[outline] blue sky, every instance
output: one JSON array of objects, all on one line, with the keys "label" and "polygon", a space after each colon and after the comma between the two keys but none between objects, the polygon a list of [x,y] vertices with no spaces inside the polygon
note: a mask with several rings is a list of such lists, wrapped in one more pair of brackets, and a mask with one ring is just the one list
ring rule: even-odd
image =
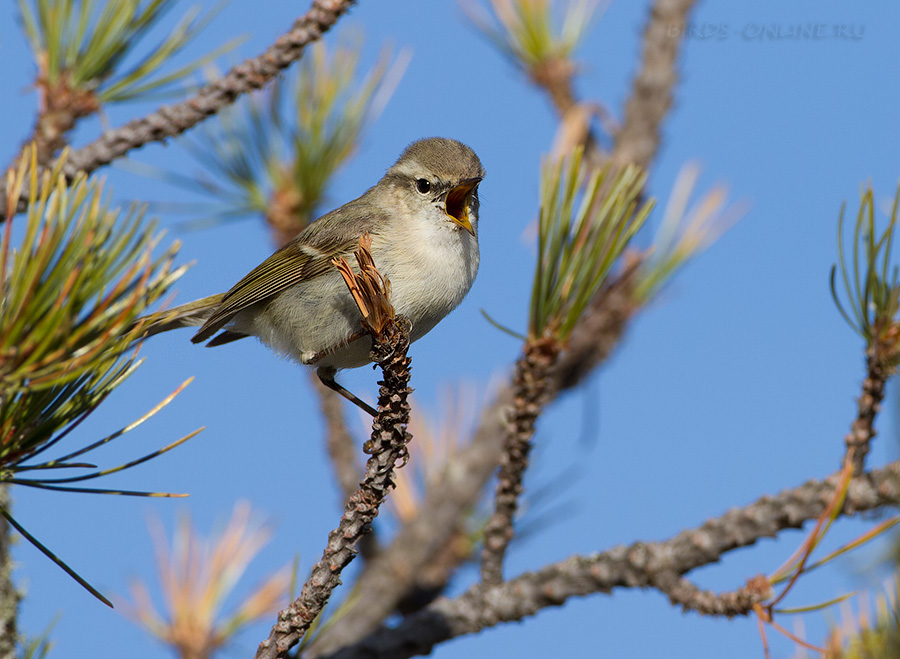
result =
[{"label": "blue sky", "polygon": [[[559,400],[539,423],[535,468],[525,486],[535,488],[576,466],[568,485],[556,495],[566,514],[513,547],[506,570],[512,575],[564,558],[638,540],[661,540],[740,504],[830,473],[838,466],[863,372],[862,345],[835,310],[828,288],[840,204],[856,209],[860,187],[870,180],[881,205],[893,196],[897,182],[900,129],[897,121],[900,8],[892,3],[805,2],[700,3],[682,58],[683,76],[650,180],[650,191],[664,203],[680,167],[689,160],[703,165],[702,188],[721,181],[750,208],[745,217],[709,250],[687,266],[639,317],[612,360],[585,387]],[[15,491],[16,517],[107,594],[123,594],[134,575],[152,581],[153,553],[145,520],[157,515],[170,530],[179,511],[188,507],[201,530],[221,527],[236,500],[247,499],[275,529],[274,539],[251,567],[245,587],[299,555],[302,577],[319,555],[341,507],[323,448],[321,425],[305,372],[249,340],[210,351],[191,345],[188,331],[156,337],[142,350],[147,362],[69,441],[86,443],[135,419],[191,375],[197,379],[171,406],[106,454],[111,465],[162,445],[203,424],[208,429],[177,451],[109,481],[105,485],[191,492],[185,502]],[[365,34],[364,62],[374,62],[383,44],[412,49],[412,60],[393,98],[329,191],[329,208],[358,195],[376,180],[411,140],[436,134],[460,139],[476,149],[489,173],[481,187],[481,270],[473,290],[459,309],[411,350],[418,402],[432,411],[448,382],[486,383],[508,372],[520,346],[482,320],[480,308],[510,327],[524,329],[534,251],[523,232],[536,215],[540,157],[552,144],[557,122],[546,100],[467,24],[457,4],[362,0],[327,40],[354,32]],[[675,610],[658,591],[624,591],[578,599],[531,619],[444,644],[434,654],[445,659],[464,656],[762,657],[755,621],[704,619]],[[36,635],[56,616],[54,657],[158,657],[166,652],[123,616],[100,605],[29,545],[17,545],[18,580],[26,590],[21,619],[24,630]],[[270,235],[253,218],[206,231],[177,231],[183,217],[162,214],[159,220],[184,242],[180,259],[197,263],[177,285],[179,303],[226,289],[271,252]],[[637,61],[647,2],[617,2],[601,13],[577,58],[583,66],[576,84],[580,97],[603,103],[619,118]],[[35,98],[30,87],[34,70],[11,2],[0,9],[0,56],[6,91],[0,162],[8,162],[32,126]],[[305,3],[270,0],[264,5],[234,0],[184,54],[185,62],[238,34],[249,38],[222,66],[259,52],[290,25]],[[727,591],[779,566],[804,536],[790,531],[691,575],[704,587]],[[874,583],[859,574],[880,556],[872,547],[804,580],[788,604],[806,605]],[[197,201],[188,192],[117,169],[104,171],[120,200]],[[131,156],[137,161],[188,173],[198,168],[175,143],[145,147]],[[893,387],[871,460],[878,465],[896,457]],[[243,633],[225,656],[249,656],[271,626],[267,621]],[[155,108],[153,103],[108,107],[106,121],[115,126]],[[367,367],[342,376],[353,392],[375,392],[375,374]],[[837,543],[861,532],[869,523],[842,520],[830,541]],[[826,613],[804,618],[809,640],[820,641]],[[94,120],[79,128],[74,141],[82,145],[101,127]],[[795,650],[784,640],[773,639],[773,657],[791,657]],[[453,586],[460,591],[475,577],[468,569]],[[819,37],[791,38],[796,25]]]}]

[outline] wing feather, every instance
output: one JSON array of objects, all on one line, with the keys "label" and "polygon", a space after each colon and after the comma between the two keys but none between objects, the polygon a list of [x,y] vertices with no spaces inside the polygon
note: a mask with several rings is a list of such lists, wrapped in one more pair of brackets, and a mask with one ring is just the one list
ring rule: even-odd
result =
[{"label": "wing feather", "polygon": [[366,232],[375,233],[376,228],[382,225],[386,215],[383,210],[365,201],[365,196],[325,215],[302,231],[295,239],[277,251],[246,275],[225,294],[220,304],[191,340],[196,343],[206,340],[227,324],[239,312],[300,283],[322,275],[333,269],[332,259],[341,256],[347,257],[357,248],[360,235]]}]

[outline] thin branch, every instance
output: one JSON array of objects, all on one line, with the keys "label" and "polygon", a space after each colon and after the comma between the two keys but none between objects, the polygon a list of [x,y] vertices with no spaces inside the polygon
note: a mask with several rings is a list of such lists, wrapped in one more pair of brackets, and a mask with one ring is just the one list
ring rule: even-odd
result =
[{"label": "thin branch", "polygon": [[[672,102],[672,91],[677,80],[676,64],[680,40],[672,37],[671,26],[684,23],[694,0],[658,0],[654,5],[645,31],[643,67],[635,80],[633,91],[626,107],[626,121],[616,141],[613,161],[619,168],[632,162],[647,167],[659,146],[659,127]],[[526,400],[518,389],[514,398],[516,405],[502,459],[496,498],[496,511],[486,525],[481,578],[488,583],[499,583],[502,579],[502,561],[507,546],[513,535],[512,516],[515,511],[535,420],[540,411],[539,406],[525,429],[519,427],[519,406]],[[596,329],[609,323],[607,308],[608,297],[622,289],[607,289],[602,293],[607,299],[598,298],[579,329],[560,372],[561,380],[571,387],[597,364],[595,352],[602,356],[608,350],[598,344]],[[563,120],[575,107],[570,74],[563,70],[558,75],[534,76],[535,81],[548,90]],[[627,314],[637,309],[628,289],[629,297],[616,299],[612,309],[625,309]],[[641,260],[635,257],[621,281],[629,281]],[[589,129],[585,134],[585,144],[596,149],[596,139]],[[522,362],[517,366],[516,379],[519,384],[522,371]]]},{"label": "thin branch", "polygon": [[754,605],[769,599],[773,596],[771,585],[765,576],[757,576],[750,579],[746,585],[734,591],[720,594],[709,591],[702,590],[689,580],[673,572],[663,572],[654,576],[653,585],[669,597],[670,602],[681,606],[686,611],[694,611],[702,615],[732,618],[741,615],[747,615],[754,610]]},{"label": "thin branch", "polygon": [[442,478],[429,488],[418,515],[404,525],[380,555],[369,563],[354,585],[354,599],[346,604],[346,611],[327,628],[322,630],[303,655],[313,657],[329,653],[359,640],[376,629],[396,608],[417,582],[417,576],[443,552],[460,525],[460,521],[480,500],[485,486],[492,476],[500,459],[505,426],[503,416],[512,404],[512,388],[508,384],[498,392],[492,404],[485,408],[480,425],[471,442],[455,456],[452,469],[445,470]]},{"label": "thin branch", "polygon": [[[357,490],[363,471],[357,459],[358,447],[347,426],[341,403],[341,397],[323,384],[317,374],[311,370],[309,376],[311,386],[319,400],[319,406],[326,425],[326,445],[341,492],[341,501],[346,502]],[[295,212],[290,213],[293,219],[287,220],[281,224],[274,224],[270,221],[271,208],[267,215],[274,241],[279,248],[283,247],[310,222],[308,217],[298,218]],[[363,558],[369,559],[378,552],[378,543],[373,529],[360,540],[359,549]],[[289,223],[294,228],[289,232],[282,230]],[[276,204],[277,194],[273,198],[272,205]]]},{"label": "thin branch", "polygon": [[37,153],[37,162],[42,168],[51,166],[54,155],[68,145],[67,135],[76,125],[79,120],[99,111],[100,105],[95,92],[80,90],[70,85],[68,76],[63,76],[54,83],[50,82],[46,73],[42,71],[37,79],[37,87],[41,96],[40,108],[32,133],[13,162],[12,167],[16,167],[21,158],[27,157],[29,145],[34,142]]},{"label": "thin branch", "polygon": [[[341,492],[341,500],[345,502],[356,492],[363,473],[360,465],[357,460],[358,447],[347,427],[340,398],[334,391],[323,385],[315,371],[310,370],[309,377],[312,388],[319,400],[319,406],[326,425],[326,445]],[[308,217],[298,217],[296,208],[287,209],[277,191],[271,201],[266,216],[274,241],[279,248],[283,247],[299,233],[310,222]],[[379,551],[377,538],[373,528],[359,540],[359,550],[364,559],[370,559]],[[282,222],[272,222],[272,215],[284,213]]]},{"label": "thin branch", "polygon": [[410,411],[408,401],[411,360],[406,355],[409,344],[409,323],[402,317],[395,317],[390,302],[390,285],[376,270],[368,249],[372,241],[365,235],[361,240],[356,256],[361,272],[355,274],[344,259],[336,264],[363,313],[363,325],[373,338],[372,359],[382,368],[384,379],[380,382],[378,413],[373,422],[371,438],[364,447],[369,456],[364,477],[357,490],[349,499],[337,529],[329,534],[328,543],[319,562],[315,565],[298,598],[286,609],[280,612],[268,638],[258,646],[257,659],[283,659],[291,647],[298,643],[327,604],[332,592],[340,583],[341,571],[355,558],[357,543],[367,532],[387,494],[394,486],[394,470],[398,462],[403,466],[409,458],[407,444],[412,438],[407,429]]},{"label": "thin branch", "polygon": [[[616,138],[612,158],[614,166],[621,167],[633,162],[646,170],[658,152],[662,122],[672,105],[674,89],[678,81],[677,62],[690,12],[697,0],[655,0],[644,34],[642,66],[634,81],[631,94],[626,104],[623,125]],[[673,26],[679,26],[678,30],[673,31]]]},{"label": "thin branch", "polygon": [[[315,371],[309,370],[310,385],[319,399],[319,406],[326,425],[326,445],[341,492],[341,501],[346,502],[357,490],[363,471],[357,459],[358,447],[347,426],[341,403],[341,397],[323,384]],[[270,213],[277,212],[270,208],[266,215],[274,241],[279,248],[283,247],[309,224],[309,217],[298,217],[295,209],[290,211],[281,223],[271,223]],[[373,529],[359,541],[359,550],[364,559],[369,559],[378,552],[378,543]],[[278,194],[276,193],[269,206],[277,206]],[[290,231],[284,230],[290,224]]]},{"label": "thin branch", "polygon": [[[689,15],[697,0],[655,0],[644,33],[642,66],[634,80],[631,94],[626,104],[623,123],[616,134],[611,160],[617,168],[633,163],[647,169],[658,152],[660,141],[660,128],[672,104],[674,89],[678,81],[677,62]],[[606,158],[601,149],[599,140],[590,126],[591,115],[597,110],[581,103],[573,90],[572,79],[575,68],[571,60],[550,60],[530,74],[533,82],[545,90],[558,113],[561,123],[561,135],[557,141],[571,144],[573,135],[578,137],[577,141],[585,146],[585,151],[594,163],[601,164]]]},{"label": "thin branch", "polygon": [[[303,54],[305,46],[321,38],[353,4],[353,0],[314,0],[308,12],[294,23],[291,29],[259,56],[247,60],[220,78],[204,86],[191,98],[171,106],[164,106],[145,117],[133,120],[119,128],[108,131],[92,143],[70,153],[64,170],[70,178],[78,171],[89,173],[127,154],[131,151],[152,142],[161,142],[180,134],[231,104],[239,97],[262,87]],[[28,192],[24,190],[18,201],[17,211],[24,210]],[[4,190],[0,194],[0,209],[6,209],[6,194]],[[7,217],[1,215],[0,223]]]},{"label": "thin branch", "polygon": [[[12,538],[10,526],[5,517],[0,517],[0,659],[14,659],[17,655],[17,647],[18,633],[17,626],[18,606],[21,598],[21,594],[15,585],[13,578]],[[0,509],[10,510],[11,503],[8,484],[0,484]]]},{"label": "thin branch", "polygon": [[572,81],[576,66],[570,59],[549,59],[529,73],[533,82],[547,93],[560,119],[560,126],[556,140],[556,151],[570,151],[579,144],[584,146],[585,154],[594,165],[600,166],[608,156],[604,151],[598,138],[591,126],[591,120],[594,114],[603,114],[604,110],[595,105],[590,105],[579,102],[575,94]]},{"label": "thin branch", "polygon": [[[836,474],[820,481],[811,481],[773,496],[765,496],[743,508],[733,509],[695,529],[687,530],[666,541],[619,546],[604,552],[587,556],[575,556],[495,586],[477,584],[455,599],[441,598],[420,612],[408,617],[395,627],[378,631],[357,644],[330,655],[328,659],[401,658],[430,653],[436,644],[506,622],[519,621],[551,606],[560,606],[573,597],[608,592],[615,588],[638,588],[658,586],[659,575],[681,575],[719,560],[730,551],[755,544],[760,539],[774,536],[784,529],[800,528],[805,522],[818,518],[834,495],[840,475]],[[900,500],[900,464],[900,460],[852,481],[841,514],[846,516],[897,504]],[[732,609],[720,615],[738,612]]]},{"label": "thin branch", "polygon": [[572,60],[567,58],[549,58],[528,72],[533,82],[547,93],[553,105],[560,117],[565,117],[567,113],[576,107],[577,101],[573,87],[572,80],[576,70],[576,66]]},{"label": "thin branch", "polygon": [[481,576],[484,583],[497,584],[503,580],[502,569],[507,548],[514,535],[513,519],[518,507],[518,500],[522,490],[522,479],[527,466],[537,419],[543,410],[552,382],[550,372],[559,354],[560,346],[553,338],[541,341],[530,341],[525,345],[524,353],[517,363],[513,383],[513,407],[510,411],[495,496],[495,510],[484,527],[484,546],[482,554]]},{"label": "thin branch", "polygon": [[857,475],[863,473],[865,460],[870,448],[870,442],[875,436],[874,422],[884,397],[886,381],[888,376],[887,370],[875,348],[869,348],[866,353],[867,375],[862,384],[862,391],[858,401],[858,412],[845,439],[846,449],[845,459],[852,462],[854,471]]}]

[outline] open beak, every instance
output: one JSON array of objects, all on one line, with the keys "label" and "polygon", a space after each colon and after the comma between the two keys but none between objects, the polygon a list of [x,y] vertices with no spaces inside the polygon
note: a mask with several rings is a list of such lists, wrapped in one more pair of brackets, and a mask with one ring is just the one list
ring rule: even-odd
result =
[{"label": "open beak", "polygon": [[472,195],[482,179],[480,176],[463,181],[449,191],[446,198],[446,213],[451,220],[458,225],[474,236],[475,232],[473,227],[469,218],[469,203]]}]

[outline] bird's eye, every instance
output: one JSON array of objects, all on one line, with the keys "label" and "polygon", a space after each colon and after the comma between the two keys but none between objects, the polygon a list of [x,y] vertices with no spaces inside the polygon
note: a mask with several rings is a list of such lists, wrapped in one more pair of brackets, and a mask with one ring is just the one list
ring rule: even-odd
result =
[{"label": "bird's eye", "polygon": [[424,194],[428,193],[431,189],[431,182],[423,178],[421,178],[416,181],[416,187],[419,193]]}]

